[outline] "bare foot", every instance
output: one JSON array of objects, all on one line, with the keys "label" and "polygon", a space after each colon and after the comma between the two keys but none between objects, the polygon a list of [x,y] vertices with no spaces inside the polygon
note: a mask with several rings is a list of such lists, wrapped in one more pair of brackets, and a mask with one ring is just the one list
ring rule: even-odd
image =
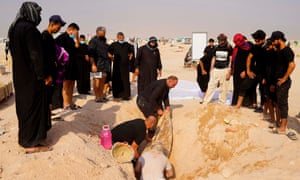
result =
[{"label": "bare foot", "polygon": [[43,152],[52,151],[53,149],[53,148],[49,146],[37,145],[39,146],[28,148],[24,148],[25,154],[30,154],[34,153]]}]

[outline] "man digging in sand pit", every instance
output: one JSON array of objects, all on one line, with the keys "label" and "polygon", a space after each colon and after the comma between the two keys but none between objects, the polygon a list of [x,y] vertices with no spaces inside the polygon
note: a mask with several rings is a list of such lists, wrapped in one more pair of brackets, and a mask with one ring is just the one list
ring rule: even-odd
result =
[{"label": "man digging in sand pit", "polygon": [[138,150],[139,145],[146,139],[147,135],[147,130],[151,128],[155,125],[157,119],[153,116],[149,116],[146,120],[140,119],[131,120],[118,125],[112,129],[112,139],[113,143],[120,142],[125,142],[132,146],[132,147],[134,151],[136,160],[139,157]]},{"label": "man digging in sand pit", "polygon": [[137,179],[141,179],[145,180],[156,179],[154,180],[161,179],[166,179],[163,177],[169,178],[173,177],[174,174],[172,166],[167,157],[163,145],[159,142],[151,143],[150,150],[143,152],[143,153],[140,158],[139,158],[135,167],[135,175]]},{"label": "man digging in sand pit", "polygon": [[13,76],[15,92],[16,111],[19,124],[19,143],[24,149],[26,153],[31,153],[49,151],[53,148],[42,145],[42,142],[47,138],[47,131],[51,129],[50,111],[49,104],[47,100],[47,95],[46,86],[52,85],[52,80],[51,76],[46,76],[42,42],[42,38],[41,34],[36,27],[41,23],[41,12],[42,8],[36,3],[32,2],[24,2],[21,7],[14,21],[11,25],[9,29],[10,48],[13,61]]}]

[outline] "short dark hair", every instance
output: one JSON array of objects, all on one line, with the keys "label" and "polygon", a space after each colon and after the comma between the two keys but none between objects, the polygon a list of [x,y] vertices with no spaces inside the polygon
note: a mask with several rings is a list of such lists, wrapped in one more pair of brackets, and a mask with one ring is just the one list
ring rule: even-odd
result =
[{"label": "short dark hair", "polygon": [[80,37],[81,38],[85,39],[85,35],[81,34]]},{"label": "short dark hair", "polygon": [[79,31],[80,30],[79,26],[75,23],[70,23],[72,24],[69,24],[68,28],[72,28],[78,30]]},{"label": "short dark hair", "polygon": [[124,33],[123,32],[119,32],[118,31],[117,36],[124,36]]},{"label": "short dark hair", "polygon": [[209,41],[210,42],[214,42],[214,39],[210,38]]}]

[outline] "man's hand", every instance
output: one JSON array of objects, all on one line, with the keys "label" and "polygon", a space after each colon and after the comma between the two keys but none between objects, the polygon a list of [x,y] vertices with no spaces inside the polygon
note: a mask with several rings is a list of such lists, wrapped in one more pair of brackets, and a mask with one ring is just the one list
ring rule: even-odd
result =
[{"label": "man's hand", "polygon": [[161,70],[157,72],[159,78],[160,77],[162,76],[162,71]]},{"label": "man's hand", "polygon": [[158,109],[157,112],[158,115],[161,116],[163,115],[163,110],[162,109]]},{"label": "man's hand", "polygon": [[254,79],[256,77],[255,73],[254,73],[251,71],[247,71],[247,74],[250,79]]},{"label": "man's hand", "polygon": [[167,106],[165,109],[166,112],[170,112],[171,108],[170,110],[170,106]]},{"label": "man's hand", "polygon": [[45,83],[46,86],[50,86],[52,84],[53,80],[51,76],[48,76],[48,77],[44,79]]},{"label": "man's hand", "polygon": [[226,75],[226,80],[229,81],[231,76],[231,71],[229,71]]},{"label": "man's hand", "polygon": [[136,68],[135,70],[135,74],[138,75],[139,75],[139,68]]},{"label": "man's hand", "polygon": [[285,78],[279,78],[277,82],[277,86],[280,86],[288,80]]},{"label": "man's hand", "polygon": [[203,69],[202,71],[202,75],[207,75],[207,71]]},{"label": "man's hand", "polygon": [[240,76],[242,79],[246,78],[246,72],[244,71],[240,73]]},{"label": "man's hand", "polygon": [[95,73],[99,70],[97,70],[97,66],[96,65],[92,65],[92,68],[91,69],[93,73]]}]

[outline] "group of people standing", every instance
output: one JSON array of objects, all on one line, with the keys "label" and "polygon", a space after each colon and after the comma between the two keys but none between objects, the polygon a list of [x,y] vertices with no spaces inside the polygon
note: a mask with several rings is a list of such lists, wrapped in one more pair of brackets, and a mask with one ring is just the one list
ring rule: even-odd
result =
[{"label": "group of people standing", "polygon": [[[73,97],[75,82],[77,83],[77,90],[79,94],[90,94],[90,77],[93,77],[93,87],[96,103],[105,103],[109,100],[106,96],[111,80],[113,98],[117,101],[131,99],[130,72],[134,72],[133,83],[138,76],[138,99],[137,104],[145,116],[146,120],[140,119],[115,127],[113,131],[113,140],[130,143],[134,147],[136,158],[138,158],[137,148],[141,141],[147,138],[148,130],[154,131],[159,117],[165,110],[170,111],[168,95],[169,89],[175,87],[178,81],[177,77],[171,76],[166,79],[157,80],[161,75],[162,66],[157,37],[150,37],[147,44],[139,48],[132,37],[129,43],[125,41],[125,36],[121,31],[117,35],[117,40],[108,46],[106,35],[106,30],[103,26],[96,29],[96,34],[87,45],[85,35],[79,35],[79,25],[71,22],[67,27],[65,32],[61,33],[55,38],[54,37],[66,23],[59,15],[50,16],[48,27],[41,33],[37,28],[41,21],[41,13],[42,9],[36,2],[24,2],[9,29],[9,48],[11,52],[13,63],[13,78],[15,90],[16,111],[19,122],[19,143],[24,149],[25,153],[31,153],[51,151],[52,147],[46,144],[47,131],[51,129],[51,111],[58,108],[65,110],[76,110],[82,108],[73,102]],[[162,106],[163,101],[165,106]]]},{"label": "group of people standing", "polygon": [[[262,30],[258,30],[251,34],[256,43],[251,43],[243,34],[237,33],[233,38],[234,48],[229,44],[226,35],[221,34],[217,37],[218,41],[218,45],[214,47],[214,40],[210,38],[209,44],[204,51],[204,55],[201,59],[197,68],[198,72],[197,80],[201,89],[204,94],[203,104],[209,103],[212,99],[217,87],[220,87],[220,95],[219,100],[224,103],[226,102],[228,89],[228,81],[233,75],[233,95],[231,103],[235,108],[239,108],[244,105],[254,109],[255,112],[264,113],[264,118],[271,120],[270,128],[274,128],[273,132],[280,134],[287,134],[288,100],[288,95],[291,84],[291,80],[290,76],[295,67],[294,58],[294,54],[292,50],[288,45],[284,33],[277,31],[273,32],[270,38],[266,39],[266,33]],[[257,95],[256,90],[259,86],[260,100],[260,107],[257,103]],[[292,138],[296,135],[289,133],[289,137]]]}]

